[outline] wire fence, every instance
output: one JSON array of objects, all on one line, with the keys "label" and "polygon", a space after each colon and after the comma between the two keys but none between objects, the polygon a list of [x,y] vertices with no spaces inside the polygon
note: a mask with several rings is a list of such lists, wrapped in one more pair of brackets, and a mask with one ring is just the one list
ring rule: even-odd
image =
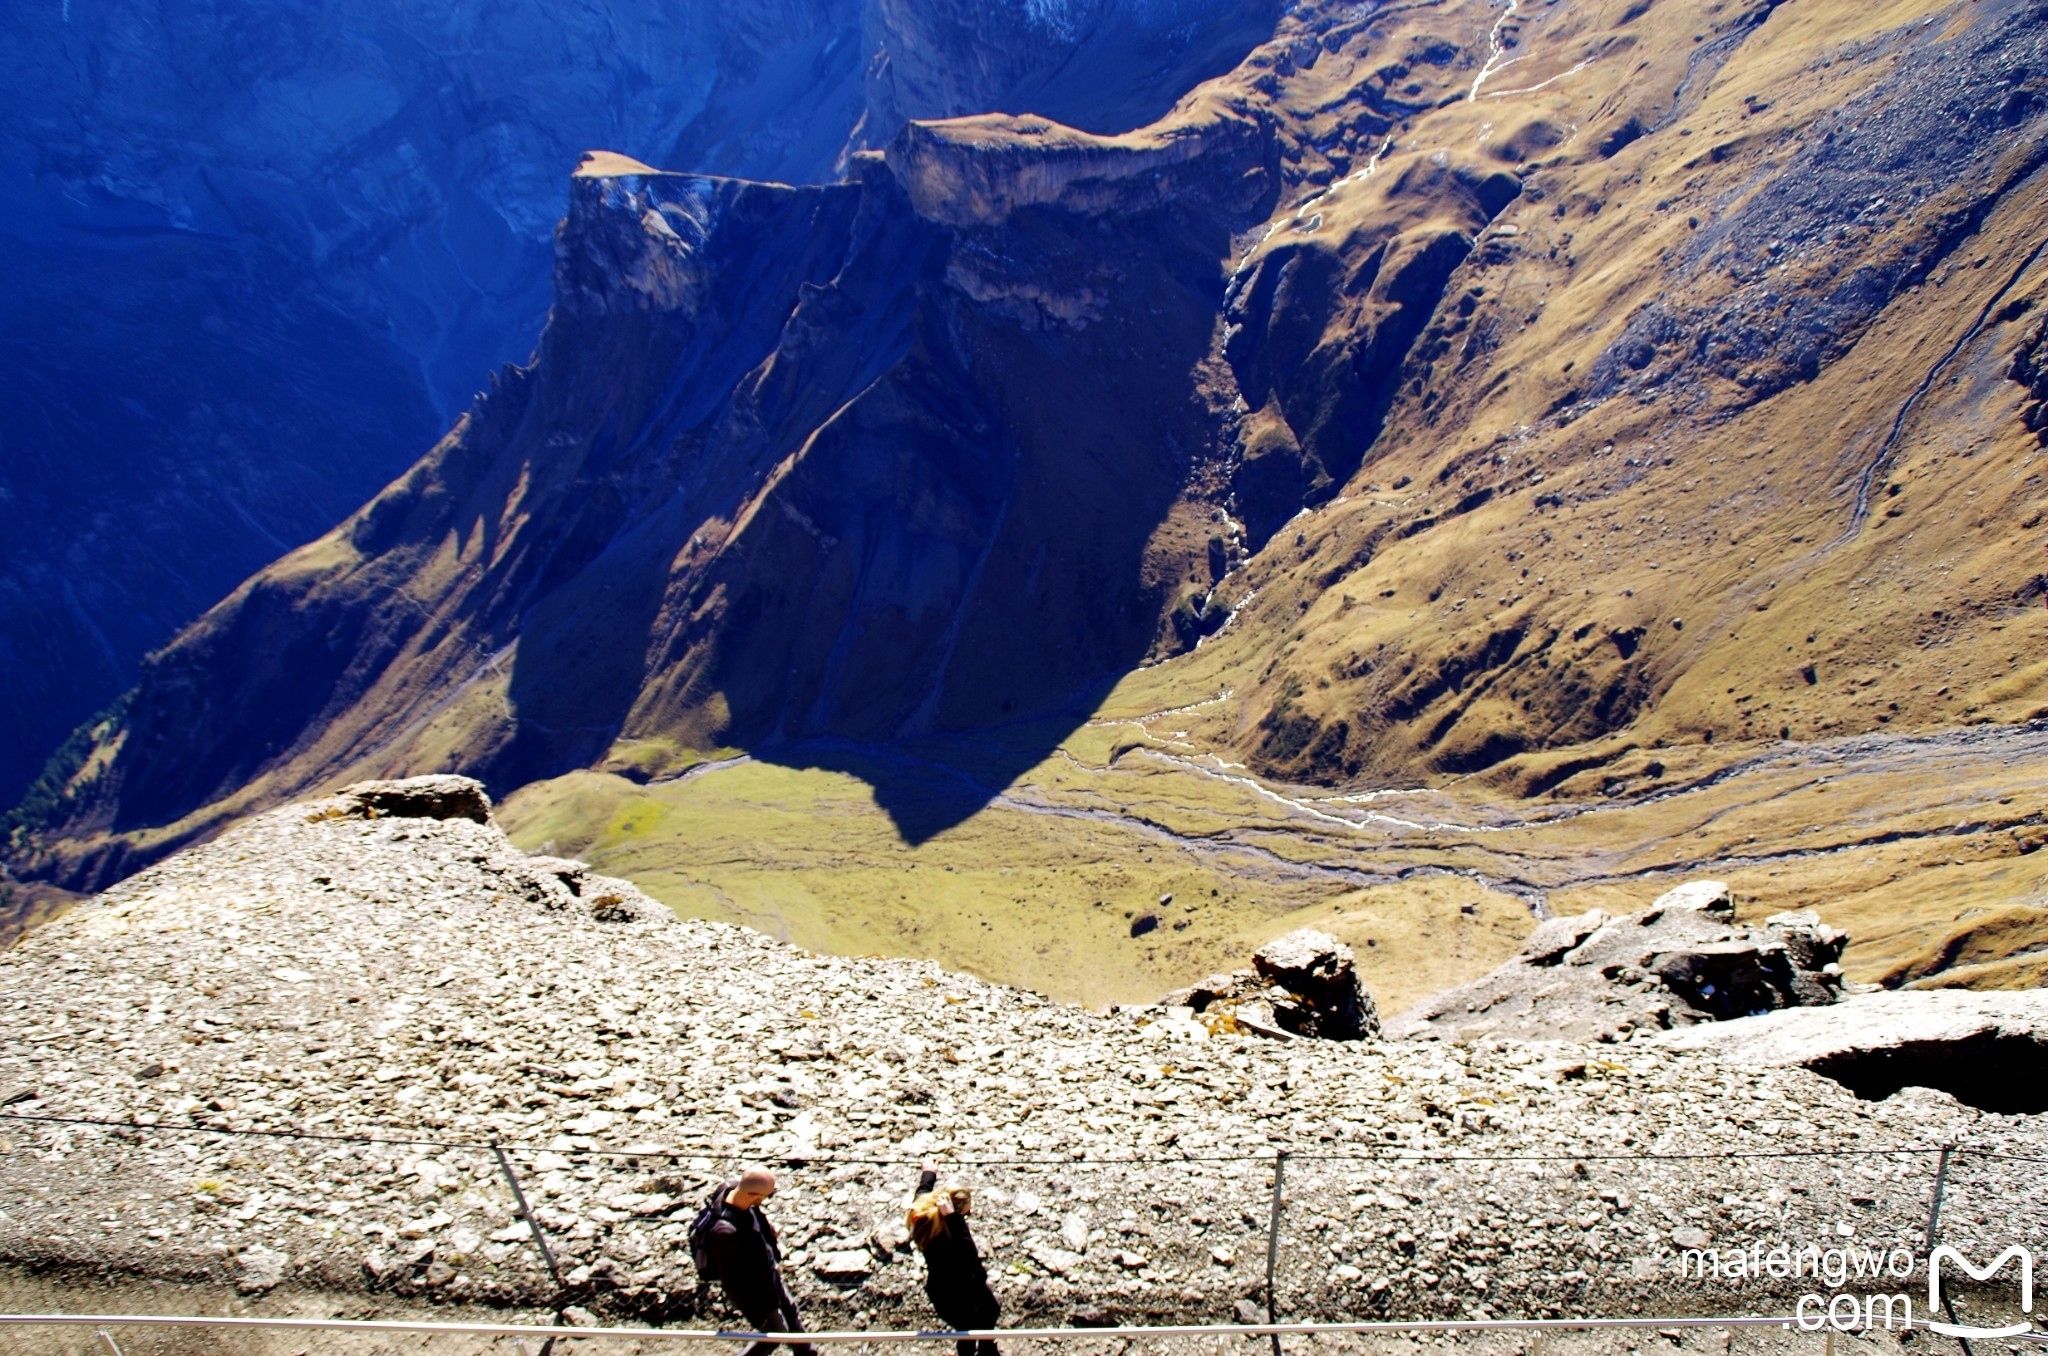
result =
[{"label": "wire fence", "polygon": [[[943,1164],[974,1181],[978,1236],[1012,1329],[1005,1346],[1082,1342],[1118,1356],[1132,1343],[1173,1356],[1218,1356],[1276,1340],[1265,1325],[1291,1325],[1288,1352],[1379,1350],[1455,1331],[1459,1345],[1530,1342],[1485,1324],[1614,1319],[1646,1326],[1652,1342],[1689,1350],[1674,1316],[1787,1314],[1799,1296],[1850,1289],[1924,1290],[1925,1273],[1848,1276],[1848,1269],[1906,1254],[1920,1265],[1937,1241],[1984,1259],[2017,1244],[2048,1258],[2044,1158],[1993,1144],[1658,1153],[1615,1144],[1577,1153],[1458,1153],[1325,1143],[1255,1155],[982,1157]],[[13,1314],[134,1310],[164,1314],[334,1318],[396,1313],[495,1324],[626,1323],[714,1331],[735,1323],[695,1282],[686,1235],[696,1205],[740,1160],[731,1152],[565,1138],[541,1144],[0,1114],[0,1254],[9,1260],[0,1308]],[[915,1160],[821,1154],[777,1161],[786,1271],[811,1326],[841,1330],[854,1345],[931,1324],[920,1264],[900,1231]],[[289,1329],[218,1330],[0,1324],[0,1351],[516,1351],[531,1333],[323,1329],[318,1341]],[[672,1349],[668,1334],[594,1335],[583,1328],[557,1350]],[[1815,1271],[1772,1274],[1771,1250],[1813,1251]],[[1989,1313],[2009,1279],[1963,1295]],[[1761,1324],[1751,1344],[1769,1342],[1807,1335]],[[1591,1328],[1561,1342],[1620,1341]],[[1426,1319],[1458,1328],[1388,1327]]]}]

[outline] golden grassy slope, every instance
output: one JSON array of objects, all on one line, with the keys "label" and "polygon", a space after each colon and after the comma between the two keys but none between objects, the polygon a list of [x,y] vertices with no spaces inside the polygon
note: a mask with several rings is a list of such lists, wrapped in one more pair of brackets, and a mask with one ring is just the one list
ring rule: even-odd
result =
[{"label": "golden grassy slope", "polygon": [[[1368,982],[1390,1011],[1491,967],[1519,947],[1539,898],[1554,912],[1637,909],[1680,880],[1710,875],[1730,881],[1748,918],[1806,906],[1855,935],[1847,965],[1857,979],[2010,987],[2036,983],[2048,932],[2048,733],[1992,729],[1954,740],[1894,737],[1749,751],[1754,763],[1701,786],[1708,764],[1675,760],[1612,798],[1532,807],[1472,788],[1347,795],[1265,785],[1209,759],[1178,752],[1185,714],[1086,728],[977,816],[915,847],[901,840],[867,783],[847,774],[745,761],[709,764],[692,776],[643,786],[609,773],[580,773],[521,789],[500,811],[521,846],[579,855],[639,883],[684,915],[738,921],[823,951],[915,954],[1077,1002],[1139,1001],[1244,959],[1261,941],[1301,925],[1330,930],[1356,947]],[[1133,939],[1131,921],[1151,913],[1159,929]],[[972,750],[929,749],[971,767]]]}]

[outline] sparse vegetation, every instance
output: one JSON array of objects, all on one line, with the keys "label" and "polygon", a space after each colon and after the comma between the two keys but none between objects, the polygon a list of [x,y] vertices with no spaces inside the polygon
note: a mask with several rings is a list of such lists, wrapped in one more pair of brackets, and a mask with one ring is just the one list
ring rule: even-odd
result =
[{"label": "sparse vegetation", "polygon": [[[77,728],[52,755],[17,805],[0,815],[0,840],[5,842],[10,857],[21,853],[35,834],[61,819],[77,800],[90,792],[99,770],[87,768],[93,754],[126,713],[131,693]],[[12,912],[0,905],[0,914]]]}]

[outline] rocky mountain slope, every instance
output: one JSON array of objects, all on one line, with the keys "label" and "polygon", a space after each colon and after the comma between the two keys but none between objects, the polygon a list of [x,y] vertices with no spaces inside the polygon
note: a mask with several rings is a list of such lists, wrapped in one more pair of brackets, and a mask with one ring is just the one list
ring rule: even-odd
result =
[{"label": "rocky mountain slope", "polygon": [[1148,120],[1269,33],[1275,6],[1099,3],[993,9],[941,0],[721,0],[678,8],[624,0],[569,7],[521,2],[434,12],[367,0],[303,11],[229,1],[174,10],[120,0],[108,4],[17,6],[0,16],[0,41],[19,77],[0,98],[0,168],[8,177],[0,224],[0,354],[15,377],[0,428],[0,675],[15,698],[16,717],[0,735],[0,799],[12,803],[66,733],[132,685],[139,661],[261,564],[329,529],[414,460],[500,364],[528,358],[549,304],[551,242],[564,175],[593,144],[703,171],[798,183],[832,179],[849,147],[885,141],[906,117],[1030,109],[1086,125]]},{"label": "rocky mountain slope", "polygon": [[1092,130],[1024,114],[913,122],[836,184],[796,188],[588,161],[558,237],[555,309],[534,365],[506,372],[431,454],[341,528],[251,579],[147,665],[130,707],[82,756],[67,802],[18,858],[70,885],[97,886],[245,812],[347,777],[454,768],[509,791],[521,840],[585,850],[685,910],[758,920],[825,945],[929,949],[1008,975],[1101,990],[1077,954],[1155,992],[1214,969],[1247,933],[1324,923],[1389,969],[1450,964],[1462,981],[1513,953],[1525,915],[1713,873],[1765,914],[1810,905],[1859,939],[1843,963],[1857,978],[2012,985],[2037,980],[2044,935],[2038,774],[2040,563],[2024,544],[2045,513],[2035,423],[2048,26],[2019,2],[1441,4],[1298,6],[1240,63],[1141,128]]},{"label": "rocky mountain slope", "polygon": [[273,810],[142,873],[0,954],[13,1019],[0,1039],[0,1262],[46,1275],[178,1280],[250,1294],[362,1295],[540,1306],[557,1299],[489,1145],[501,1140],[565,1273],[568,1301],[607,1314],[682,1321],[696,1316],[684,1234],[698,1195],[745,1158],[774,1160],[785,1179],[775,1205],[798,1298],[817,1324],[923,1324],[922,1272],[899,1227],[917,1160],[930,1155],[976,1186],[977,1228],[1010,1322],[1223,1321],[1261,1313],[1274,1153],[1289,1150],[1276,1304],[1289,1317],[1743,1312],[1775,1291],[1675,1279],[1677,1249],[1855,1238],[1859,1246],[1919,1246],[1935,1142],[1965,1141],[1948,1178],[1943,1237],[1967,1248],[2042,1237],[2040,1198],[1986,1151],[2041,1155],[2039,1119],[1982,1113],[1923,1087],[1871,1102],[1801,1068],[1754,1068],[1636,1036],[1605,1044],[1268,1040],[1164,1006],[1093,1014],[917,961],[818,957],[729,925],[680,921],[578,863],[518,853],[490,821],[474,785],[374,785]]}]

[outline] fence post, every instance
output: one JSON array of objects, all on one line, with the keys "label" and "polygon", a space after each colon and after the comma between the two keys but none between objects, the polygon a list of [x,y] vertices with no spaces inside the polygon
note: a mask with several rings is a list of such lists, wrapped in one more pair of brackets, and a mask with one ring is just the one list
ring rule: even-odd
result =
[{"label": "fence post", "polygon": [[[1274,1181],[1270,1212],[1269,1234],[1266,1264],[1266,1293],[1268,1322],[1277,1324],[1276,1274],[1280,1224],[1284,1197],[1284,1175],[1288,1152],[1282,1149],[1276,1152]],[[1275,1333],[1270,1335],[1273,1356],[1283,1356],[1280,1335]]]},{"label": "fence post", "polygon": [[513,1193],[519,1216],[528,1224],[531,1235],[543,1258],[557,1291],[558,1299],[565,1288],[557,1261],[548,1245],[541,1227],[530,1210],[519,1181],[499,1141],[493,1137],[491,1147],[503,1174]]},{"label": "fence post", "polygon": [[[1955,1144],[1947,1142],[1941,1146],[1935,1182],[1932,1191],[1925,1243],[1930,1281],[1935,1263],[1932,1254],[1938,1234],[1939,1216],[1945,1189],[1946,1176]],[[1952,1325],[1958,1322],[1951,1294],[1945,1292],[1942,1296],[1942,1307]],[[1974,1356],[1974,1352],[1967,1338],[1957,1335],[1956,1342],[1966,1356]]]},{"label": "fence post", "polygon": [[1925,1241],[1925,1250],[1931,1254],[1937,1238],[1939,1216],[1944,1194],[1946,1177],[1954,1144],[1946,1143],[1940,1147],[1937,1171],[1932,1191]]},{"label": "fence post", "polygon": [[[519,1214],[527,1223],[533,1240],[541,1253],[556,1290],[555,1301],[556,1325],[564,1323],[563,1311],[566,1300],[566,1290],[557,1261],[548,1244],[540,1224],[530,1210],[519,1181],[499,1141],[494,1137],[490,1143],[500,1168],[512,1191]],[[542,1345],[540,1356],[551,1356],[555,1339],[550,1338]]]}]

